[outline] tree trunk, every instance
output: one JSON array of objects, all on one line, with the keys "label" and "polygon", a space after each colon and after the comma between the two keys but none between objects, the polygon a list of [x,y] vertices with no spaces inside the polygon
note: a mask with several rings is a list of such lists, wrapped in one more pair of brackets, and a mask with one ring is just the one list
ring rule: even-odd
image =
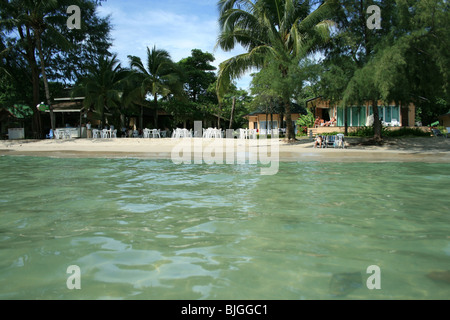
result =
[{"label": "tree trunk", "polygon": [[273,114],[272,111],[270,115],[271,117],[271,123],[270,128],[271,130],[274,129],[273,126]]},{"label": "tree trunk", "polygon": [[143,108],[144,108],[141,104],[140,109],[139,124],[139,128],[137,129],[143,129]]},{"label": "tree trunk", "polygon": [[378,108],[377,99],[374,99],[372,103],[373,112],[374,118],[374,122],[373,126],[374,130],[374,140],[378,141],[379,143],[382,139],[382,126],[381,121],[379,116],[379,112]]},{"label": "tree trunk", "polygon": [[221,116],[222,104],[220,103],[219,102],[218,118],[217,128],[220,129],[221,127]]},{"label": "tree trunk", "polygon": [[347,108],[345,107],[343,108],[344,116],[344,122],[345,130],[344,135],[347,136],[348,136],[348,125],[347,112]]},{"label": "tree trunk", "polygon": [[290,110],[291,106],[290,102],[285,102],[285,106],[286,122],[286,138],[288,141],[293,140],[295,140],[295,132],[292,123],[291,108]]},{"label": "tree trunk", "polygon": [[284,113],[281,112],[279,116],[279,122],[280,120],[279,127],[279,128],[283,128]]},{"label": "tree trunk", "polygon": [[125,116],[122,112],[120,115],[120,125],[121,125],[120,129],[125,128]]},{"label": "tree trunk", "polygon": [[230,119],[229,129],[232,129],[234,119],[234,115],[236,102],[236,97],[233,97],[232,104],[231,114]]},{"label": "tree trunk", "polygon": [[266,134],[268,134],[268,126],[269,128],[268,121],[268,111],[266,108],[266,127],[265,131],[266,129]]},{"label": "tree trunk", "polygon": [[42,138],[42,129],[43,131],[40,112],[37,108],[38,104],[40,103],[39,86],[39,72],[36,64],[31,64],[32,77],[33,99],[33,121],[32,126],[33,124],[33,138],[39,139]]},{"label": "tree trunk", "polygon": [[29,27],[27,25],[26,30],[26,36],[21,28],[17,28],[21,39],[27,44],[26,49],[26,53],[25,57],[29,64],[30,64],[32,76],[31,80],[32,84],[33,96],[33,121],[32,126],[34,138],[42,139],[42,130],[43,130],[41,121],[40,112],[36,107],[40,102],[39,77],[39,71],[37,65],[35,54],[35,47],[33,39],[31,35]]},{"label": "tree trunk", "polygon": [[40,33],[39,31],[36,31],[36,41],[39,57],[40,59],[41,71],[44,83],[44,86],[47,103],[49,107],[50,113],[51,127],[54,132],[55,130],[55,120],[53,110],[53,106],[51,105],[49,88],[48,81],[45,70],[45,65],[41,42]]},{"label": "tree trunk", "polygon": [[105,108],[107,107],[103,106],[101,113],[101,129],[103,129],[105,125],[106,119],[105,112]]},{"label": "tree trunk", "polygon": [[158,129],[158,105],[157,96],[155,93],[154,98],[155,106],[154,123],[154,129]]}]

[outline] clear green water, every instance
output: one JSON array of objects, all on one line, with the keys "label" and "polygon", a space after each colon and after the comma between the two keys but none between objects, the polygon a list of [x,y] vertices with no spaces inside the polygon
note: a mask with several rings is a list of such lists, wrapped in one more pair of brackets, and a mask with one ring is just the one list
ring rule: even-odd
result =
[{"label": "clear green water", "polygon": [[[256,166],[210,165],[175,165],[170,161],[152,161],[136,159],[62,159],[0,156],[0,299],[336,299],[450,299],[450,284],[429,279],[428,272],[450,270],[449,198],[450,164],[400,163],[280,163],[279,173],[274,176],[261,176]],[[333,274],[361,272],[363,284],[342,296],[333,295],[330,285]],[[381,268],[381,290],[369,290],[365,284],[368,277],[366,270],[372,264]],[[78,265],[81,270],[81,290],[69,290],[65,284],[69,276],[66,272],[69,265]]]}]

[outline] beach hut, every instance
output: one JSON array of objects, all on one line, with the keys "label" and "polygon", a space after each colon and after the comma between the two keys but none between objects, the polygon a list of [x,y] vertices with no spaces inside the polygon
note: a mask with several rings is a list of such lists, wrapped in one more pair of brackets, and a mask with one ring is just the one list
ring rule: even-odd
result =
[{"label": "beach hut", "polygon": [[449,113],[439,116],[439,124],[442,126],[446,127],[450,127],[450,111]]},{"label": "beach hut", "polygon": [[[249,114],[243,117],[249,121],[248,128],[251,129],[255,129],[260,130],[286,128],[286,120],[285,115],[281,114],[278,112],[271,113],[263,106]],[[306,115],[307,113],[306,109],[297,104],[293,103],[291,109],[291,119],[296,132],[297,134],[297,128],[296,123],[300,116],[301,115]]]},{"label": "beach hut", "polygon": [[[14,104],[13,106],[0,108],[0,130],[1,138],[4,139],[10,138],[15,136],[21,139],[25,137],[25,126],[28,130],[27,124],[27,120],[31,119],[33,113],[32,109],[28,106],[19,104]],[[9,138],[10,130],[12,134]],[[15,134],[19,132],[19,134]]]},{"label": "beach hut", "polygon": [[17,118],[10,111],[5,108],[1,108],[0,111],[0,128],[1,138],[3,139],[7,139],[8,137],[8,130],[10,126],[11,123],[13,123],[17,122]]},{"label": "beach hut", "polygon": [[[329,121],[334,117],[337,121],[335,127],[344,127],[346,122],[347,122],[348,127],[359,127],[366,126],[369,121],[368,121],[373,114],[373,107],[372,102],[368,101],[358,105],[354,105],[343,107],[336,103],[332,103],[328,100],[321,97],[317,97],[307,101],[307,106],[313,113],[315,117],[321,119],[325,123]],[[399,105],[394,102],[386,104],[381,101],[377,102],[380,118],[385,126],[399,127],[414,126],[415,122],[415,105],[411,103],[406,105]]]},{"label": "beach hut", "polygon": [[[56,119],[55,123],[62,128],[71,127],[76,127],[77,130],[74,130],[73,137],[85,137],[87,136],[85,127],[83,127],[83,119],[87,113],[86,109],[83,106],[84,97],[77,97],[75,98],[56,98],[53,106],[53,112]],[[44,109],[43,112],[48,113],[51,111],[47,109]]]}]

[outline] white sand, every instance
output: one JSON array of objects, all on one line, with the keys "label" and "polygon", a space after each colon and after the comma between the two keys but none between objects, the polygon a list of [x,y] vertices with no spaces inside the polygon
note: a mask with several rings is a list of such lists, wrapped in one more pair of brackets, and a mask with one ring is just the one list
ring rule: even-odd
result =
[{"label": "white sand", "polygon": [[[450,139],[440,138],[405,138],[385,140],[384,146],[363,146],[363,139],[350,138],[346,140],[348,147],[344,149],[317,149],[313,148],[314,143],[310,140],[305,138],[293,143],[279,142],[279,161],[368,161],[372,162],[385,161],[398,161],[403,162],[408,161],[450,163]],[[105,157],[110,158],[133,157],[159,159],[171,159],[172,152],[176,146],[180,146],[180,142],[189,143],[202,143],[202,152],[217,140],[201,139],[152,139],[132,138],[122,139],[87,139],[65,140],[40,140],[0,141],[0,155],[17,155],[63,157]],[[248,152],[256,151],[253,141],[235,139],[233,143],[238,153],[243,148]],[[226,138],[223,141],[225,149]]]}]

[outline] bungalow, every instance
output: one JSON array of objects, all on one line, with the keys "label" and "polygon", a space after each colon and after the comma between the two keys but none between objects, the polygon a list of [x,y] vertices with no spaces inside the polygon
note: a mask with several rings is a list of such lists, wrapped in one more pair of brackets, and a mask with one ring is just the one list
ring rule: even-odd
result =
[{"label": "bungalow", "polygon": [[[260,130],[271,129],[286,128],[286,119],[284,115],[277,113],[267,113],[267,111],[261,108],[243,117],[249,121],[248,128]],[[297,134],[297,128],[296,123],[300,115],[306,115],[307,113],[306,109],[302,107],[297,104],[292,104],[291,114],[292,122]]]},{"label": "bungalow", "polygon": [[[33,113],[32,109],[28,106],[19,104],[15,104],[11,107],[6,107],[0,108],[0,138],[3,139],[9,138],[12,139],[18,138],[23,139],[25,136],[25,131],[31,132],[31,128],[28,126],[32,124],[28,120],[32,117]],[[15,138],[12,136],[16,136]]]},{"label": "bungalow", "polygon": [[449,113],[439,116],[439,121],[441,126],[448,127],[450,127],[450,111]]},{"label": "bungalow", "polygon": [[[370,125],[370,116],[373,115],[373,107],[371,102],[367,102],[362,105],[356,106],[349,106],[344,109],[335,104],[331,104],[330,101],[324,100],[320,97],[318,97],[307,101],[307,106],[313,113],[316,118],[318,117],[326,122],[330,121],[333,117],[337,120],[335,126],[344,128],[346,119],[348,127],[358,127]],[[410,126],[414,126],[415,122],[415,105],[411,103],[407,105],[399,105],[395,103],[391,103],[387,105],[380,101],[379,100],[378,105],[380,118],[386,126],[397,126],[401,127]]]}]

